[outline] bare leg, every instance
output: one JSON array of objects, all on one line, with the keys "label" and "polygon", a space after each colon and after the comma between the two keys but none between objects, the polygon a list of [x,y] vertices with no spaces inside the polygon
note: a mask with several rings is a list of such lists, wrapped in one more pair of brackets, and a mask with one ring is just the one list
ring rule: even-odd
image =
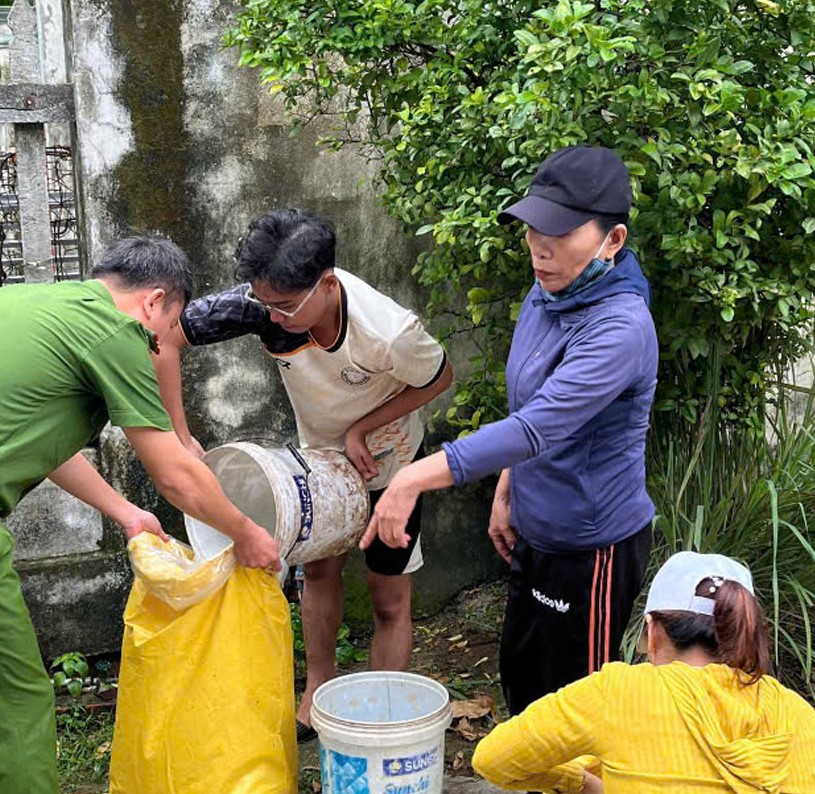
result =
[{"label": "bare leg", "polygon": [[389,576],[368,572],[368,586],[372,601],[374,618],[374,637],[371,648],[370,668],[374,670],[405,670],[409,667],[412,645],[411,591],[411,574]]},{"label": "bare leg", "polygon": [[310,710],[314,691],[323,683],[335,677],[336,640],[343,613],[343,589],[342,572],[346,558],[345,554],[337,557],[304,564],[305,579],[301,606],[307,668],[307,678],[306,687],[297,711],[297,719],[310,726]]}]

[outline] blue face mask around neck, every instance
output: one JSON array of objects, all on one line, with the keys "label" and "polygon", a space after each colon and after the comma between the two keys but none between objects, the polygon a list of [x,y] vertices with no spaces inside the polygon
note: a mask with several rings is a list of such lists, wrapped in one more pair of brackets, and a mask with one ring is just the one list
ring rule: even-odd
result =
[{"label": "blue face mask around neck", "polygon": [[539,284],[543,300],[547,302],[557,302],[573,296],[583,291],[607,274],[614,266],[614,261],[612,257],[606,260],[600,259],[599,255],[609,238],[611,231],[609,231],[594,256],[589,263],[574,280],[565,288],[556,292],[548,292],[543,286]]}]

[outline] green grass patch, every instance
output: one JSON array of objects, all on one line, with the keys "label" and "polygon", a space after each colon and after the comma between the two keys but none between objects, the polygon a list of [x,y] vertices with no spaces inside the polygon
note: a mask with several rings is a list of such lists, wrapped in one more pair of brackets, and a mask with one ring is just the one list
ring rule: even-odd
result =
[{"label": "green grass patch", "polygon": [[72,794],[80,790],[87,791],[90,784],[106,782],[109,768],[114,722],[114,714],[112,710],[90,712],[80,705],[72,705],[66,712],[57,714],[57,739],[58,769],[61,794]]}]

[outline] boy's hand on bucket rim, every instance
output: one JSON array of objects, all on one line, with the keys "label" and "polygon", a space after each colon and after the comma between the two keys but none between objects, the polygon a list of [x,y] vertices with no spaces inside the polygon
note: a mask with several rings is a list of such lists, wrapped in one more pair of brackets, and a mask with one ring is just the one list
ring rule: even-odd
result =
[{"label": "boy's hand on bucket rim", "polygon": [[366,482],[373,480],[378,474],[378,468],[374,458],[367,446],[364,435],[351,428],[346,434],[345,439],[345,454]]}]

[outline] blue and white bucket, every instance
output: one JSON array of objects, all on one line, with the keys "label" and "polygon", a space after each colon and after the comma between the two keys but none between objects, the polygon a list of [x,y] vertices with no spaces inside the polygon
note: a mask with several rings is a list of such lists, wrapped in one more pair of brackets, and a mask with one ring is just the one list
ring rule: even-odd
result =
[{"label": "blue and white bucket", "polygon": [[321,765],[322,789],[324,794],[442,794],[443,786],[445,732],[452,720],[448,692],[441,684],[424,676],[403,672],[372,671],[344,676],[325,683],[315,691],[311,711],[311,721],[319,736]]}]

